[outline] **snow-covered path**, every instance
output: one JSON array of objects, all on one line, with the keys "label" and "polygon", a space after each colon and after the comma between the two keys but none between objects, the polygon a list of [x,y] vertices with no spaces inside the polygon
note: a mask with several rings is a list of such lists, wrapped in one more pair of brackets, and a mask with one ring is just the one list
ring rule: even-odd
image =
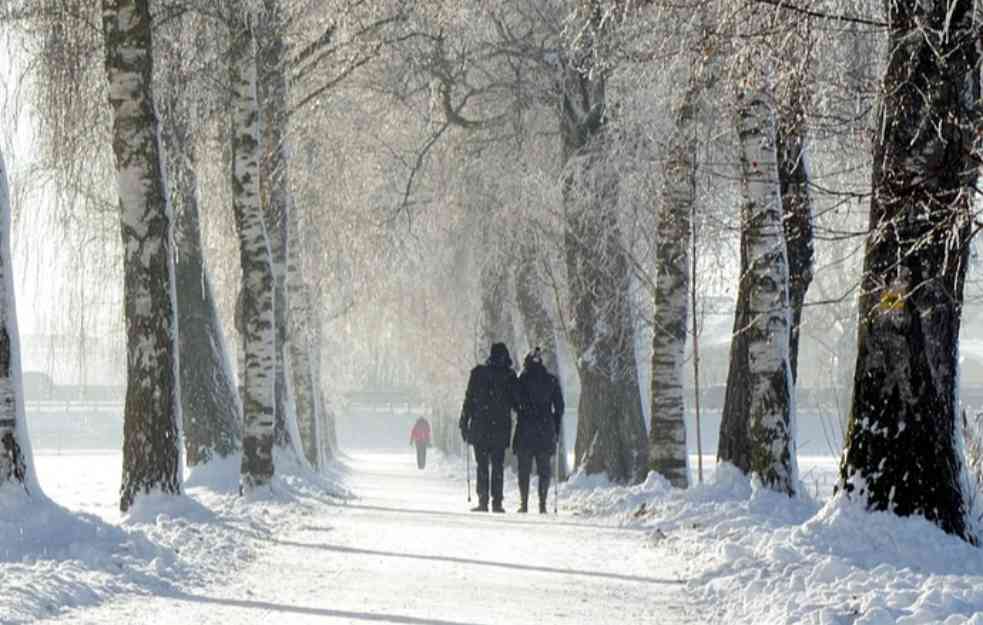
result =
[{"label": "snow-covered path", "polygon": [[[199,624],[370,623],[461,625],[500,624],[623,624],[656,623],[663,625],[701,622],[676,572],[684,567],[670,555],[649,547],[640,531],[595,525],[568,517],[508,514],[496,515],[467,512],[463,483],[445,478],[438,469],[417,470],[413,454],[354,454],[349,485],[360,498],[346,506],[326,506],[294,534],[280,537],[263,555],[226,583],[187,593],[171,593],[157,597],[122,597],[100,607],[70,611],[53,623],[194,623]],[[515,501],[507,501],[505,507],[514,509]]]}]

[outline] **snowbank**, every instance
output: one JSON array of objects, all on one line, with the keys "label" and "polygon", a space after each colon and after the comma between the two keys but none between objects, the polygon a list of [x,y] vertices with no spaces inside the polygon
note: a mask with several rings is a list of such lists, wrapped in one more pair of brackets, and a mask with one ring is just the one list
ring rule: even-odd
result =
[{"label": "snowbank", "polygon": [[646,529],[652,545],[682,554],[690,567],[686,573],[689,589],[713,614],[712,622],[754,625],[786,624],[847,625],[909,625],[939,623],[946,625],[983,625],[983,551],[947,534],[922,518],[899,518],[889,513],[871,513],[840,495],[822,503],[807,496],[792,500],[763,488],[728,466],[718,467],[713,482],[684,491],[674,490],[658,476],[651,476],[643,485],[627,488],[607,485],[602,478],[577,475],[561,489],[561,508],[579,514]]},{"label": "snowbank", "polygon": [[[120,593],[165,595],[185,591],[227,576],[254,558],[273,538],[303,523],[315,507],[351,497],[342,484],[343,468],[335,467],[322,476],[306,470],[282,471],[263,494],[247,498],[239,497],[234,477],[238,472],[238,457],[195,470],[185,485],[185,495],[178,497],[153,494],[140,497],[127,515],[111,519],[67,509],[42,496],[29,500],[0,492],[0,588],[0,622],[13,624],[33,621],[71,608],[96,604]],[[116,491],[103,491],[105,484],[94,480],[86,490],[75,479],[68,498],[74,509],[96,500],[116,498]],[[60,468],[68,462],[84,465],[93,462],[93,456],[81,455],[49,459]],[[94,458],[119,468],[119,454],[107,454],[111,460]],[[36,457],[42,477],[48,457]],[[59,494],[58,481],[53,481],[52,496]]]}]

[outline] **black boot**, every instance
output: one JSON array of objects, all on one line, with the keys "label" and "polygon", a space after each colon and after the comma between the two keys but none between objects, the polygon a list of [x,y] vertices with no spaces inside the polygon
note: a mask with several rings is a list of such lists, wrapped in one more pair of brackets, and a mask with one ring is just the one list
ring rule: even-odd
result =
[{"label": "black boot", "polygon": [[475,507],[470,510],[473,512],[488,512],[489,508],[488,507],[488,502],[487,498],[479,498],[479,504]]},{"label": "black boot", "polygon": [[547,513],[547,505],[549,497],[549,482],[545,480],[545,485],[541,482],[538,494],[539,496],[539,512],[543,514]]},{"label": "black boot", "polygon": [[505,511],[502,504],[502,501],[499,499],[493,501],[492,508],[492,512],[499,513],[504,513]]},{"label": "black boot", "polygon": [[519,513],[526,513],[528,512],[528,508],[527,497],[523,497],[520,503],[520,505],[517,511]]}]

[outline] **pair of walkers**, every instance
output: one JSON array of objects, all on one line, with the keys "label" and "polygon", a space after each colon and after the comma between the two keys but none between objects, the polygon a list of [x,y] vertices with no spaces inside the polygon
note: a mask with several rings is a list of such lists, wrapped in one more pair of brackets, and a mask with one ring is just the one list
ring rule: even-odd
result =
[{"label": "pair of walkers", "polygon": [[[471,372],[460,420],[461,433],[466,443],[473,446],[477,469],[477,490],[479,502],[474,511],[486,511],[503,512],[504,451],[511,446],[518,459],[520,502],[519,512],[528,512],[529,485],[532,466],[535,461],[538,478],[539,512],[545,514],[551,475],[551,457],[556,451],[564,407],[560,386],[556,377],[548,372],[542,362],[542,353],[538,347],[525,357],[522,374],[516,377],[508,350],[504,343],[495,343],[485,364],[475,367]],[[512,411],[518,415],[512,441]]]}]

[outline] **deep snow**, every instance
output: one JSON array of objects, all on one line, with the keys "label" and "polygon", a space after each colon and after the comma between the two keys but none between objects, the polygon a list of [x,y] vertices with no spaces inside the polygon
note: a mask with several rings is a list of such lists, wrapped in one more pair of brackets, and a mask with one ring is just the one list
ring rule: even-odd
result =
[{"label": "deep snow", "polygon": [[983,625],[983,551],[947,534],[922,518],[900,518],[888,513],[869,513],[861,506],[817,485],[831,485],[835,464],[832,458],[822,461],[808,459],[802,463],[804,472],[811,474],[822,499],[806,494],[793,500],[762,487],[727,465],[716,467],[710,482],[684,491],[674,490],[659,476],[652,475],[645,484],[631,488],[611,487],[602,479],[576,476],[559,492],[568,509],[584,514],[602,514],[613,522],[643,530],[657,550],[684,559],[688,591],[709,611],[707,622],[734,625],[806,624],[825,625],[910,625],[936,623],[947,625]]}]

